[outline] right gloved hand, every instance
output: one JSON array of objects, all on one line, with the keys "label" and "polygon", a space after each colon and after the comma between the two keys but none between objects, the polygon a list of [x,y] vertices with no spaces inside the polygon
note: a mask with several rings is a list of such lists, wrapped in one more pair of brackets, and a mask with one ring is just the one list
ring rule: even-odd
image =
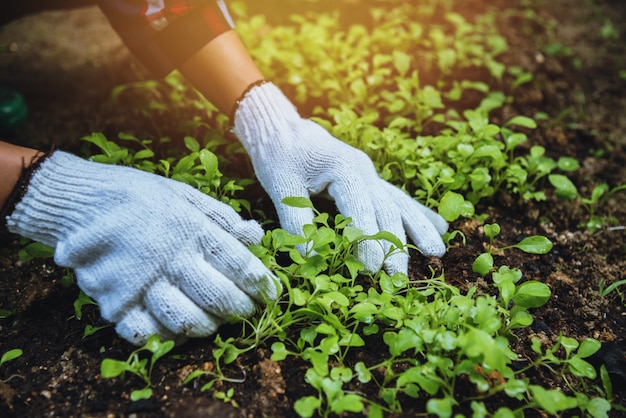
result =
[{"label": "right gloved hand", "polygon": [[[314,214],[310,209],[289,207],[282,202],[284,198],[294,196],[307,198],[327,192],[333,198],[340,213],[352,219],[352,224],[368,235],[373,235],[381,231],[391,232],[405,244],[408,235],[424,255],[439,256],[445,255],[446,247],[441,236],[447,231],[448,225],[444,218],[418,202],[400,189],[380,178],[370,158],[363,152],[337,139],[319,125],[310,120],[301,117],[294,106],[275,84],[264,82],[249,89],[239,103],[235,113],[233,130],[249,154],[257,177],[276,207],[282,228],[293,234],[301,234],[304,225],[313,223]],[[368,271],[373,272],[383,268],[390,274],[398,272],[407,274],[409,257],[407,252],[397,252],[386,258],[392,243],[364,240],[357,245],[357,256]]]},{"label": "right gloved hand", "polygon": [[162,338],[207,336],[215,332],[221,322],[229,316],[251,316],[256,303],[276,298],[281,288],[278,280],[245,246],[260,242],[264,230],[255,222],[243,220],[232,208],[180,182],[131,168],[94,163],[57,150],[46,158],[33,173],[24,195],[5,220],[10,231],[54,247],[56,264],[74,269],[79,287],[97,302],[104,318],[115,323],[118,334],[134,344],[143,344],[149,336],[156,333]]}]

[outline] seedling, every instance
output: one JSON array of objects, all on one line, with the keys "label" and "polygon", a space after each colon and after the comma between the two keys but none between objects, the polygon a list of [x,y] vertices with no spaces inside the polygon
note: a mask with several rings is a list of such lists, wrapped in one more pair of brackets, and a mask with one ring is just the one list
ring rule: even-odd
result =
[{"label": "seedling", "polygon": [[607,218],[598,215],[597,212],[600,208],[602,204],[606,202],[610,199],[617,193],[626,190],[626,185],[622,185],[611,188],[605,183],[601,183],[593,188],[590,197],[584,197],[580,195],[578,189],[568,177],[560,174],[553,174],[549,176],[549,181],[555,189],[555,194],[562,199],[571,201],[576,200],[584,207],[587,212],[588,216],[586,223],[581,225],[590,231],[594,232],[602,228],[607,222]]},{"label": "seedling", "polygon": [[28,261],[35,259],[44,258],[52,258],[54,255],[54,249],[50,247],[40,243],[27,240],[22,238],[23,248],[19,251],[18,255],[21,260]]},{"label": "seedling", "polygon": [[[18,348],[16,349],[12,349],[3,353],[3,354],[0,358],[0,367],[4,364],[17,358],[23,355],[23,350]],[[17,376],[18,375],[13,375],[5,379],[0,379],[0,382],[4,382],[5,383],[9,381],[13,378]]]},{"label": "seedling", "polygon": [[[151,380],[154,366],[158,360],[171,351],[174,346],[174,341],[169,341],[161,342],[157,335],[150,336],[145,345],[135,350],[131,353],[126,361],[122,361],[106,358],[101,362],[101,376],[104,378],[124,377],[125,373],[128,372],[138,376],[145,384],[144,388],[132,390],[130,396],[131,400],[136,401],[142,399],[149,399],[152,395],[152,388],[153,384]],[[149,358],[142,358],[142,354],[147,352],[152,354]]]},{"label": "seedling", "polygon": [[613,292],[615,292],[623,305],[626,303],[626,295],[620,288],[626,285],[626,278],[615,282],[608,286],[605,286],[605,280],[603,279],[600,283],[599,293],[602,297],[606,297]]},{"label": "seedling", "polygon": [[[426,279],[380,273],[368,276],[352,252],[362,240],[385,240],[391,244],[390,252],[409,249],[387,232],[370,237],[350,226],[350,219],[316,211],[309,199],[289,198],[285,203],[314,210],[315,219],[298,236],[274,227],[251,250],[279,277],[285,290],[279,299],[260,307],[258,314],[242,321],[238,338],[217,336],[213,342],[213,369],[193,371],[184,382],[202,383],[201,391],[212,391],[214,397],[231,403],[244,376],[225,376],[223,365],[232,364],[244,353],[260,347],[271,348],[271,359],[278,362],[294,356],[303,362],[304,378],[311,390],[308,395],[294,401],[294,411],[302,417],[366,413],[373,418],[402,413],[416,399],[426,405],[421,413],[446,418],[470,410],[475,416],[520,417],[526,414],[586,414],[599,418],[610,408],[610,391],[588,383],[594,378],[585,360],[595,347],[592,341],[579,344],[561,335],[554,348],[534,344],[536,359],[518,359],[515,333],[533,323],[532,310],[546,303],[551,290],[538,280],[522,280],[523,272],[514,266],[495,266],[493,254],[515,248],[534,254],[545,254],[553,244],[545,237],[529,237],[514,245],[496,246],[500,225],[484,224],[488,244],[473,266],[480,275],[493,279],[480,288],[469,282],[462,292],[442,270]],[[526,199],[546,200],[545,181],[577,168],[576,160],[548,157],[543,146],[527,145],[527,134],[548,117],[538,113],[534,119],[520,114],[495,125],[493,115],[510,114],[512,98],[505,93],[532,81],[532,75],[519,68],[508,68],[497,59],[507,46],[490,14],[469,20],[455,12],[453,1],[423,1],[418,4],[400,1],[373,1],[370,25],[343,26],[335,13],[293,17],[288,24],[269,24],[263,15],[239,20],[238,30],[262,71],[316,121],[340,139],[368,153],[382,178],[399,186],[452,222],[463,217],[486,219],[474,209],[500,192]],[[174,114],[181,138],[165,138],[155,126],[156,134],[147,139],[124,134],[112,142],[99,133],[85,139],[97,149],[93,160],[131,166],[185,182],[240,209],[249,205],[236,196],[251,181],[228,179],[219,169],[228,166],[230,156],[240,157],[241,147],[228,139],[228,119],[185,84],[177,72],[163,83],[145,82],[116,89],[116,100],[139,99],[137,110],[155,122],[165,111]],[[128,371],[142,378],[146,387],[132,392],[132,400],[151,396],[153,364],[172,348],[170,343],[151,339],[148,345],[132,352],[127,361],[103,360],[103,377],[121,376]],[[546,389],[536,377],[538,366],[552,380],[563,382],[563,393]],[[553,44],[550,53],[572,55],[563,45]],[[358,357],[362,349],[375,349],[379,358]],[[599,203],[607,191],[593,193],[589,205]],[[459,396],[461,386],[473,390],[471,400]],[[244,13],[242,3],[233,3],[234,15]],[[478,98],[468,106],[462,101],[467,95]],[[216,382],[227,382],[231,387],[216,390]],[[442,12],[441,18],[433,19],[434,9]],[[445,236],[448,243],[458,232]]]},{"label": "seedling", "polygon": [[506,250],[515,248],[530,254],[546,254],[551,250],[553,245],[550,240],[545,237],[539,236],[533,236],[527,237],[518,243],[498,248],[494,248],[493,243],[494,239],[500,232],[500,226],[497,224],[485,224],[484,229],[485,235],[489,238],[489,242],[487,252],[481,254],[477,257],[472,266],[473,271],[485,276],[493,270],[494,266],[494,262],[493,253],[496,251],[501,252]]},{"label": "seedling", "polygon": [[[245,209],[250,212],[250,204],[247,200],[236,198],[235,194],[240,191],[247,185],[251,184],[251,180],[244,179],[240,180],[226,179],[219,169],[217,156],[208,148],[217,145],[207,137],[207,143],[203,147],[198,140],[190,136],[186,136],[183,141],[186,148],[190,153],[179,157],[163,156],[157,160],[157,156],[150,147],[154,145],[152,139],[140,139],[130,135],[120,134],[119,139],[138,145],[139,150],[133,150],[127,147],[122,147],[118,143],[108,140],[102,133],[94,133],[81,139],[96,146],[102,153],[93,155],[90,159],[103,163],[129,165],[141,170],[162,175],[186,183],[215,198],[229,204],[237,211]],[[161,138],[161,142],[169,142],[168,138]]]}]

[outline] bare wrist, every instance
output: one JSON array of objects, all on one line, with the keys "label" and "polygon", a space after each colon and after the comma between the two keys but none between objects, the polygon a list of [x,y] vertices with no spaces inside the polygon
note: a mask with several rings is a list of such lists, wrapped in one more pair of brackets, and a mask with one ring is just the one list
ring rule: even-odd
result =
[{"label": "bare wrist", "polygon": [[2,213],[4,214],[7,202],[14,191],[23,173],[45,154],[40,151],[29,148],[19,146],[3,142],[0,142],[0,208],[3,208]]}]

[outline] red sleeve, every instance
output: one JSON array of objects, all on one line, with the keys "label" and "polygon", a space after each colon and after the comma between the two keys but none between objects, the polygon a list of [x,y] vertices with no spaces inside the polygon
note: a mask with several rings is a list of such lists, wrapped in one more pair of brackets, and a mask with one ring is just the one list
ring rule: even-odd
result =
[{"label": "red sleeve", "polygon": [[214,38],[234,27],[223,0],[98,0],[99,5],[113,27],[131,51],[156,77],[164,76],[176,68]]}]

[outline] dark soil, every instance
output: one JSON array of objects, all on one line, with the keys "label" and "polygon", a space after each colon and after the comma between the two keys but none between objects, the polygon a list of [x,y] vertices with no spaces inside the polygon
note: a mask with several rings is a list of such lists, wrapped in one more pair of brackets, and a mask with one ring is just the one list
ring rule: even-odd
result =
[{"label": "dark soil", "polygon": [[[19,236],[0,235],[0,309],[16,312],[0,322],[0,353],[20,347],[25,355],[1,367],[0,380],[15,376],[0,385],[0,417],[57,416],[236,417],[244,416],[293,417],[292,403],[310,390],[304,385],[301,365],[296,361],[272,362],[265,348],[242,356],[225,372],[234,377],[246,376],[245,383],[233,385],[239,409],[216,400],[192,384],[183,385],[181,380],[195,368],[211,368],[211,339],[194,341],[175,349],[177,356],[163,359],[154,371],[158,385],[151,401],[130,402],[129,392],[141,386],[137,379],[100,379],[100,363],[105,357],[125,359],[134,347],[119,339],[110,328],[83,340],[84,325],[102,325],[95,310],[85,306],[83,319],[76,319],[72,304],[78,293],[76,286],[64,287],[59,283],[67,272],[50,261],[20,261],[17,254],[21,247]],[[513,2],[506,2],[509,12],[499,14],[499,23],[512,48],[502,59],[533,72],[535,81],[516,90],[514,105],[500,116],[503,120],[515,114],[532,115],[544,111],[552,118],[531,134],[531,144],[544,145],[551,156],[571,155],[583,163],[576,182],[585,196],[599,181],[614,186],[626,183],[626,80],[618,72],[626,69],[626,4],[621,0],[534,0],[535,9],[543,24],[524,23]],[[78,138],[98,130],[113,139],[120,131],[133,132],[145,129],[129,110],[108,101],[113,87],[145,76],[145,72],[132,58],[96,7],[68,11],[43,13],[17,20],[0,29],[0,82],[23,92],[30,109],[30,123],[7,140],[47,150],[51,145],[79,152]],[[626,335],[626,312],[624,293],[614,292],[602,298],[598,289],[625,278],[626,199],[619,195],[599,207],[599,214],[614,220],[595,234],[578,225],[588,216],[583,208],[551,197],[545,202],[524,202],[504,194],[478,209],[503,228],[496,245],[509,245],[528,235],[546,235],[556,244],[550,254],[538,256],[511,251],[499,256],[495,264],[521,268],[525,278],[541,280],[551,288],[553,296],[547,305],[535,311],[535,325],[521,333],[518,352],[528,352],[530,336],[553,342],[560,333],[580,340],[591,337],[615,348]],[[441,261],[413,257],[409,272],[413,278],[429,278],[428,264],[445,270],[447,278],[462,289],[481,280],[470,268],[474,258],[484,250],[485,240],[476,221],[461,221],[451,226],[464,232],[468,244],[455,246]],[[613,368],[618,402],[626,403],[619,375],[626,376],[626,370],[619,364]],[[601,30],[609,18],[619,37],[605,40]],[[548,43],[564,45],[563,53],[552,56],[540,51]],[[547,382],[557,388],[561,382]]]}]

